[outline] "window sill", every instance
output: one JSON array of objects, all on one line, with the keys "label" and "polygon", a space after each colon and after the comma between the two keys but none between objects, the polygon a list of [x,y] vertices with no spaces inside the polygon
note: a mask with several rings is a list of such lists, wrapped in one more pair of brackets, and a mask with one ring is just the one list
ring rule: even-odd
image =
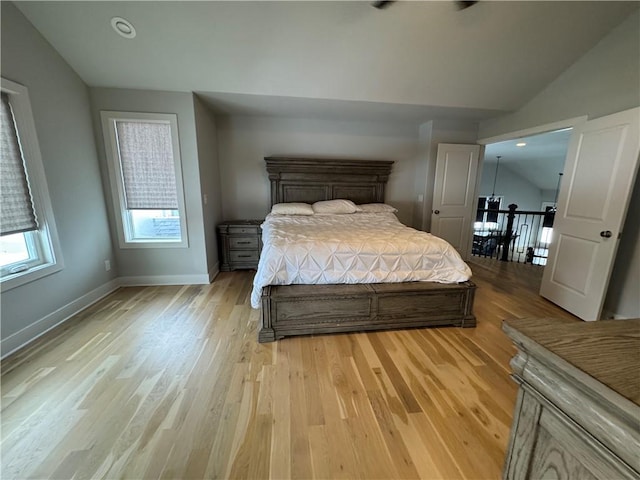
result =
[{"label": "window sill", "polygon": [[123,241],[121,240],[119,245],[121,249],[151,248],[188,248],[188,242],[186,239],[179,241],[159,240],[155,240]]},{"label": "window sill", "polygon": [[4,292],[42,278],[55,273],[63,269],[64,265],[59,261],[56,263],[50,263],[31,268],[26,271],[3,277],[0,281],[0,292]]}]

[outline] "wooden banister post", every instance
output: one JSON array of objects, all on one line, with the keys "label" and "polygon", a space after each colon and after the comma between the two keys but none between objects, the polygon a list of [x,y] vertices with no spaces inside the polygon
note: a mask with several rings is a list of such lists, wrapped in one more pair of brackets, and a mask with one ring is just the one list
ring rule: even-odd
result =
[{"label": "wooden banister post", "polygon": [[515,210],[519,207],[515,204],[511,204],[508,206],[509,212],[507,215],[507,224],[505,234],[503,238],[503,246],[502,250],[501,261],[508,261],[508,254],[509,246],[511,242],[512,238],[512,233],[515,216]]}]

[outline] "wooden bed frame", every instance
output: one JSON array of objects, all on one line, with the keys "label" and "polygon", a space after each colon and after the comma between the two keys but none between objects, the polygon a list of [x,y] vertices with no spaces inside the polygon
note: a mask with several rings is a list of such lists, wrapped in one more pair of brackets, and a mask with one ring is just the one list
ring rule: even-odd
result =
[{"label": "wooden bed frame", "polygon": [[[472,309],[476,286],[470,281],[454,284],[444,284],[429,282],[342,285],[273,285],[262,288],[261,324],[258,337],[259,342],[268,342],[288,336],[311,334],[438,326],[474,327],[476,322]],[[385,186],[393,165],[393,161],[382,161],[273,157],[265,158],[271,186],[271,204],[295,202],[313,203],[317,201],[342,198],[351,200],[358,204],[384,202]]]}]

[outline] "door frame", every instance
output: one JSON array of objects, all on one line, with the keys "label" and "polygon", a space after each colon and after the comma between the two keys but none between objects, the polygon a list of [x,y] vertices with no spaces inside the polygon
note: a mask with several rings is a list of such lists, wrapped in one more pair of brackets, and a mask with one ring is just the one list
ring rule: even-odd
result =
[{"label": "door frame", "polygon": [[[482,177],[484,165],[484,154],[486,145],[541,134],[568,128],[573,128],[588,121],[588,115],[583,115],[558,121],[502,134],[495,136],[478,139],[476,143],[482,146],[479,158],[478,169],[476,184],[476,191],[478,191]],[[474,210],[476,210],[478,200],[477,195],[474,201]]]},{"label": "door frame", "polygon": [[572,128],[587,121],[589,116],[585,115],[582,116],[574,117],[559,121],[519,130],[491,137],[487,137],[477,140],[476,144],[485,145],[504,141],[517,139],[521,137],[525,137],[558,130],[566,128]]},{"label": "door frame", "polygon": [[[444,193],[438,189],[443,188],[446,181],[446,168],[442,169],[447,163],[448,153],[456,153],[460,151],[467,154],[471,153],[472,158],[475,157],[475,161],[470,162],[468,167],[472,168],[475,162],[475,178],[468,176],[469,180],[466,184],[465,197],[471,199],[471,206],[469,212],[469,220],[467,224],[462,226],[465,233],[462,234],[466,239],[459,249],[455,247],[464,260],[468,260],[471,253],[472,247],[473,217],[477,208],[478,199],[477,195],[479,184],[481,177],[478,173],[480,159],[484,152],[484,146],[476,143],[468,144],[462,144],[441,142],[437,146],[434,184],[432,196],[432,204],[431,223],[430,233],[434,232],[434,210],[438,204],[435,199],[437,193]],[[449,239],[444,237],[441,230],[438,230],[433,234],[449,241],[453,247],[454,243]],[[449,204],[449,207],[443,206],[437,208],[447,209],[450,214],[452,209],[456,207]],[[439,176],[438,172],[442,172],[442,185],[439,185]],[[475,151],[473,153],[464,151],[471,148]],[[472,195],[467,195],[472,188]],[[443,213],[442,217],[448,217]],[[441,158],[441,151],[443,155]]]}]

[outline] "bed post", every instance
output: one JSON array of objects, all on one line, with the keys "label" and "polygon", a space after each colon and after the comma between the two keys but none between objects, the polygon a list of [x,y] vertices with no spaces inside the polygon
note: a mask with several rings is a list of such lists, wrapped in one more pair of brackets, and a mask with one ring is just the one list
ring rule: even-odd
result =
[{"label": "bed post", "polygon": [[268,173],[271,186],[270,187],[271,196],[270,201],[270,207],[278,203],[281,196],[279,191],[280,173],[270,172]]},{"label": "bed post", "polygon": [[273,342],[276,338],[275,331],[272,327],[271,316],[271,286],[263,287],[261,299],[261,311],[260,328],[258,334],[258,339],[259,343]]},{"label": "bed post", "polygon": [[467,281],[462,284],[467,286],[467,293],[465,297],[463,308],[464,313],[461,322],[460,327],[465,328],[471,328],[476,326],[476,318],[473,312],[474,298],[475,294],[476,286],[472,281]]}]

